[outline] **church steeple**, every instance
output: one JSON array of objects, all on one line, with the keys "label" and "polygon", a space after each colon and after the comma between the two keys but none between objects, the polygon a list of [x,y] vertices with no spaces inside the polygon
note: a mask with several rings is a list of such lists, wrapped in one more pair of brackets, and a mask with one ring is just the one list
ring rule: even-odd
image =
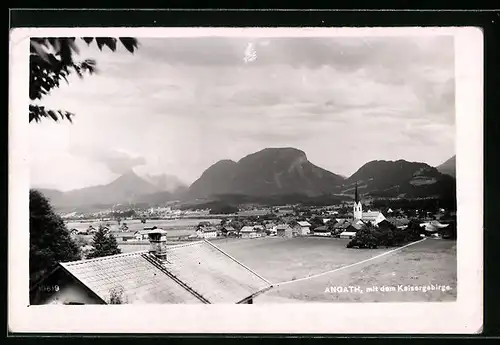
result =
[{"label": "church steeple", "polygon": [[356,180],[355,187],[355,204],[357,204],[359,202],[358,191],[357,181]]},{"label": "church steeple", "polygon": [[355,187],[355,201],[353,209],[353,215],[355,220],[363,219],[362,218],[362,205],[359,199],[357,182],[356,180]]}]

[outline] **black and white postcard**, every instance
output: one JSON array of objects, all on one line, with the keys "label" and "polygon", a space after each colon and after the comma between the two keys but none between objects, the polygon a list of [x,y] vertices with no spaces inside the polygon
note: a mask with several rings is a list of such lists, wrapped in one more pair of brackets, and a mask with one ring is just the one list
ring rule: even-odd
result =
[{"label": "black and white postcard", "polygon": [[203,28],[135,29],[87,28],[53,29],[14,29],[10,36],[9,193],[9,327],[16,332],[295,333],[478,333],[482,326],[483,227],[482,222],[482,144],[483,36],[477,28]]}]

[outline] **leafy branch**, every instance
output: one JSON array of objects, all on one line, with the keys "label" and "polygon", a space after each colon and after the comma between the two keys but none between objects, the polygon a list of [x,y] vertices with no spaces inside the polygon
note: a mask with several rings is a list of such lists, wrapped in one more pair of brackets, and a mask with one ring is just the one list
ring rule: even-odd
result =
[{"label": "leafy branch", "polygon": [[[81,61],[74,61],[74,55],[80,53],[76,43],[77,38],[73,37],[68,37],[64,38],[30,38],[30,99],[33,101],[40,100],[53,89],[59,87],[62,80],[68,83],[68,76],[74,72],[81,78],[87,74],[91,75],[97,72],[96,65],[96,61],[92,59],[88,59]],[[78,38],[84,41],[89,45],[95,43],[100,51],[106,46],[113,52],[116,51],[118,41],[127,50],[133,54],[138,47],[138,41],[134,38],[122,37],[118,38],[100,37],[96,38],[88,37]],[[59,118],[69,120],[71,123],[73,113],[62,110],[48,110],[43,106],[30,104],[29,109],[29,121],[39,122],[44,118],[50,118],[57,122]]]}]

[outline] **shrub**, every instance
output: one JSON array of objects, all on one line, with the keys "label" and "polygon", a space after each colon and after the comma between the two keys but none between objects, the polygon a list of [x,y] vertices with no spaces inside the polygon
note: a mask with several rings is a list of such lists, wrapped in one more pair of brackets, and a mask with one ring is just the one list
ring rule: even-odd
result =
[{"label": "shrub", "polygon": [[108,304],[125,304],[127,303],[125,298],[124,297],[124,292],[123,287],[119,286],[114,288],[110,289],[109,294],[109,299]]},{"label": "shrub", "polygon": [[348,243],[347,247],[350,248],[356,247],[361,248],[376,248],[379,246],[391,247],[392,246],[399,246],[409,242],[415,241],[420,239],[420,235],[421,229],[417,222],[413,222],[404,230],[393,227],[389,225],[385,225],[378,227],[368,225],[358,231],[355,237]]}]

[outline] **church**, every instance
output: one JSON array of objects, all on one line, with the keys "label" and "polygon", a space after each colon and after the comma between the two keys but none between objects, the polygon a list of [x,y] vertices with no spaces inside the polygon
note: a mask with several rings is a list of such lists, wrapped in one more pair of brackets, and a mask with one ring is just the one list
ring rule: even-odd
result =
[{"label": "church", "polygon": [[378,211],[373,211],[363,212],[361,202],[358,193],[358,187],[356,181],[355,190],[355,199],[353,207],[353,216],[355,224],[366,223],[370,223],[374,225],[378,225],[378,224],[386,219],[382,213]]}]

